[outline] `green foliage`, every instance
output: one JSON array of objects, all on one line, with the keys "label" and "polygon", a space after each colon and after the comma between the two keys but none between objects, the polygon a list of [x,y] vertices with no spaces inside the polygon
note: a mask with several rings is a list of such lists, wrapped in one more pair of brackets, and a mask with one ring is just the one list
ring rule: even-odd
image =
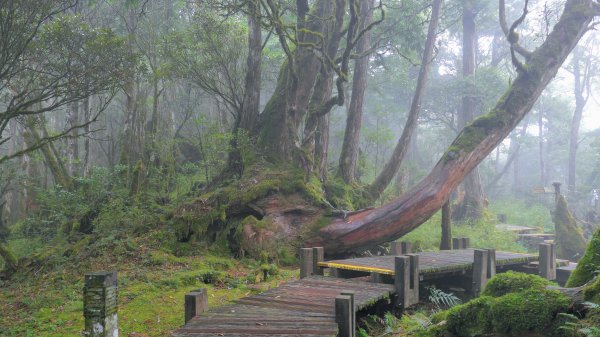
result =
[{"label": "green foliage", "polygon": [[554,290],[547,290],[530,289],[516,293],[510,293],[498,298],[491,308],[490,313],[492,320],[493,331],[508,334],[514,336],[531,331],[542,332],[552,324],[553,320],[559,312],[565,312],[571,301],[566,295]]},{"label": "green foliage", "polygon": [[451,308],[462,303],[460,299],[452,293],[446,293],[441,290],[436,288],[432,286],[433,287],[428,287],[429,293],[428,297],[430,302],[436,306],[438,310]]},{"label": "green foliage", "polygon": [[571,275],[566,285],[568,287],[575,287],[583,285],[592,280],[600,271],[600,228],[594,234],[588,246],[584,255],[578,263],[576,268]]},{"label": "green foliage", "polygon": [[457,336],[462,337],[470,337],[484,334],[486,332],[491,331],[491,319],[490,312],[494,302],[494,298],[487,296],[482,296],[466,303],[452,308],[448,311],[446,329]]},{"label": "green foliage", "polygon": [[492,279],[489,280],[482,294],[483,296],[500,297],[510,293],[516,293],[528,289],[544,290],[548,285],[553,285],[553,283],[543,278],[536,275],[511,271],[495,275]]}]

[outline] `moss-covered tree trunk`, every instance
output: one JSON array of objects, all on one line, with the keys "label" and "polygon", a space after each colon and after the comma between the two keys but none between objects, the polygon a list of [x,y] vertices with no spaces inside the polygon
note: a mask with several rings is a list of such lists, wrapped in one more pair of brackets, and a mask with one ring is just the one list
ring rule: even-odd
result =
[{"label": "moss-covered tree trunk", "polygon": [[397,199],[379,208],[366,210],[336,220],[319,230],[307,243],[324,246],[329,253],[342,253],[370,247],[399,238],[417,227],[429,218],[446,202],[450,194],[471,170],[475,167],[510,133],[530,110],[543,90],[554,77],[558,70],[584,33],[595,16],[600,15],[599,4],[591,0],[567,0],[563,13],[546,40],[536,50],[529,54],[525,64],[519,64],[518,75],[503,96],[490,112],[476,119],[462,130],[428,176],[415,186]]},{"label": "moss-covered tree trunk", "polygon": [[557,250],[557,257],[563,259],[574,261],[580,260],[586,248],[586,242],[581,230],[577,225],[575,219],[568,208],[565,196],[559,195],[557,200],[556,209],[553,215],[555,226]]}]

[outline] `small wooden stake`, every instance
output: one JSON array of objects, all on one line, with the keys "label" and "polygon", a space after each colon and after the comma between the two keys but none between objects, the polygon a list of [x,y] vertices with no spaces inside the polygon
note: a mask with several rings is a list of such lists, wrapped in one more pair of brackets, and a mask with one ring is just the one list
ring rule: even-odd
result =
[{"label": "small wooden stake", "polygon": [[478,296],[486,285],[488,278],[488,265],[489,253],[487,250],[479,249],[475,249],[474,252],[473,277],[473,286],[472,291],[475,296]]},{"label": "small wooden stake", "polygon": [[540,276],[545,278],[549,280],[556,280],[556,253],[555,244],[544,243],[539,245],[539,272]]},{"label": "small wooden stake", "polygon": [[351,297],[347,295],[338,295],[335,299],[335,312],[336,322],[338,325],[338,337],[352,337],[352,326],[353,328],[352,320],[352,316],[351,312],[354,311],[351,307]]},{"label": "small wooden stake", "polygon": [[300,255],[300,279],[302,279],[312,275],[313,269],[313,249],[311,248],[301,248]]},{"label": "small wooden stake", "polygon": [[201,314],[208,311],[208,301],[207,290],[203,288],[204,289],[198,289],[188,293],[185,296],[185,323],[187,324],[192,318]]},{"label": "small wooden stake", "polygon": [[323,268],[321,268],[318,264],[319,262],[323,262],[324,260],[324,248],[322,247],[314,247],[313,250],[313,275],[318,275],[323,276]]}]

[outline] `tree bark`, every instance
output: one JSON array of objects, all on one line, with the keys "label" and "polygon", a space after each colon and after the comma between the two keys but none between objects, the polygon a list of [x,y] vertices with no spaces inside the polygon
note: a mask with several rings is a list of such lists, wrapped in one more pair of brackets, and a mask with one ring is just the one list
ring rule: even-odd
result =
[{"label": "tree bark", "polygon": [[441,231],[440,250],[452,250],[452,242],[451,219],[451,208],[449,200],[444,203],[442,207]]},{"label": "tree bark", "polygon": [[[483,214],[483,192],[480,175],[476,166],[468,176],[463,180],[464,197],[453,213],[455,220],[476,220],[481,218]],[[463,46],[462,73],[465,78],[472,77],[475,73],[478,48],[478,41],[475,21],[477,14],[466,3],[463,8],[462,20],[463,28]],[[461,129],[476,117],[476,98],[468,95],[462,97],[462,108],[458,117],[458,129]]]},{"label": "tree bark", "polygon": [[249,8],[248,23],[248,44],[247,67],[246,71],[244,95],[239,127],[251,133],[254,129],[259,113],[261,78],[262,48],[262,39],[261,28],[257,18],[260,17],[260,10],[253,1],[248,1]]},{"label": "tree bark", "polygon": [[[358,42],[357,51],[359,58],[355,60],[355,64],[353,78],[351,100],[348,108],[345,132],[339,162],[338,175],[347,183],[351,183],[356,181],[356,167],[359,150],[360,132],[362,121],[363,108],[365,92],[367,86],[369,59],[368,51],[371,47],[371,33],[367,31]],[[371,7],[373,6],[373,0],[361,0],[360,29],[365,29],[372,22],[373,14]]]},{"label": "tree bark", "polygon": [[597,3],[591,0],[567,0],[564,11],[546,40],[529,56],[527,61],[503,96],[489,113],[478,118],[463,129],[427,177],[399,198],[378,208],[365,210],[334,221],[317,232],[314,238],[307,240],[307,244],[324,247],[329,254],[337,254],[359,250],[399,238],[417,227],[431,217],[448,199],[450,194],[469,172],[481,162],[518,124],[530,110],[543,90],[556,74],[559,68],[587,29],[592,19],[600,13]]},{"label": "tree bark", "polygon": [[403,160],[410,145],[412,135],[417,126],[418,118],[421,108],[421,102],[425,89],[431,64],[433,60],[433,50],[436,38],[436,34],[442,0],[434,0],[432,6],[432,10],[425,47],[423,53],[421,66],[407,121],[392,155],[380,173],[375,180],[369,187],[369,191],[374,199],[378,199],[389,184],[398,170]]},{"label": "tree bark", "polygon": [[76,127],[79,122],[79,102],[74,102],[69,105],[68,114],[68,127],[73,128],[67,140],[68,146],[68,171],[69,175],[74,176],[78,175],[80,166],[79,161],[79,131]]}]

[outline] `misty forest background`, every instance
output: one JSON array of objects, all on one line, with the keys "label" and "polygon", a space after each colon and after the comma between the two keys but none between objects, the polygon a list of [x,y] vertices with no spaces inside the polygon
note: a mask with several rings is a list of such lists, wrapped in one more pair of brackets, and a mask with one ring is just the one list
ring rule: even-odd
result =
[{"label": "misty forest background", "polygon": [[[510,27],[523,13],[524,0],[507,0],[504,32],[497,2],[485,0],[422,1],[418,0],[245,1],[89,0],[8,0],[0,2],[0,295],[0,336],[77,335],[82,326],[81,275],[89,270],[118,269],[120,288],[119,324],[125,336],[133,332],[162,337],[181,324],[182,294],[202,283],[213,288],[211,306],[295,277],[296,250],[316,231],[337,218],[394,200],[427,176],[466,124],[492,109],[519,74],[520,49],[533,50],[546,40],[565,7],[565,1],[529,0],[527,16]],[[536,227],[553,234],[555,202],[553,183],[558,182],[584,238],[589,240],[600,221],[600,40],[597,31],[587,32],[519,125],[453,190],[447,208],[452,210],[453,235],[471,237],[473,245],[516,251],[528,251],[512,234],[496,230],[497,214],[506,214],[506,223]],[[441,211],[401,239],[415,242],[418,250],[439,249]],[[386,247],[377,240],[353,253],[376,253]],[[505,36],[520,36],[513,49]],[[582,250],[564,258],[578,260]],[[277,117],[281,109],[293,117]]]}]

